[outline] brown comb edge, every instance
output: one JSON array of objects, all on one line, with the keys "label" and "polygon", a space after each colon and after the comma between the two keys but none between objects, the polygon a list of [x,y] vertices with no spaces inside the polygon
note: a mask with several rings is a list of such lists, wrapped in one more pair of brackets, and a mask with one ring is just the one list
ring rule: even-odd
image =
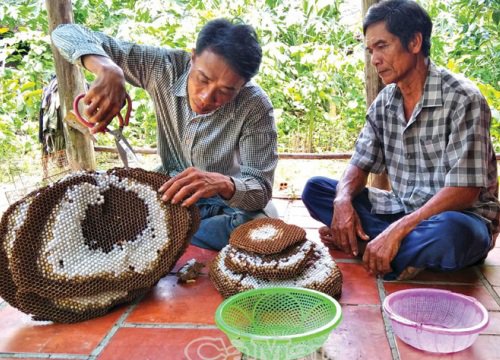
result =
[{"label": "brown comb edge", "polygon": [[[233,281],[223,277],[223,273],[218,264],[222,257],[223,253],[224,252],[220,252],[212,262],[210,266],[209,277],[215,287],[220,294],[223,298],[227,298],[238,293],[248,290],[252,289],[252,287],[245,287],[241,285],[241,281]],[[239,275],[244,277],[244,275],[240,274]]]},{"label": "brown comb edge", "polygon": [[17,290],[17,286],[14,281],[9,265],[10,261],[7,255],[6,247],[7,245],[7,234],[9,230],[9,226],[10,218],[20,206],[32,196],[34,192],[31,192],[30,194],[10,205],[6,211],[4,212],[0,222],[0,297],[14,307],[17,307],[16,294]]},{"label": "brown comb edge", "polygon": [[110,303],[103,306],[94,306],[81,311],[65,307],[57,306],[54,302],[47,298],[42,297],[35,293],[19,293],[19,302],[22,307],[34,310],[29,313],[34,321],[50,321],[56,323],[74,323],[92,319],[106,314],[113,310],[120,305],[128,303],[148,292],[151,288],[144,288],[131,291],[125,296],[115,299]]}]

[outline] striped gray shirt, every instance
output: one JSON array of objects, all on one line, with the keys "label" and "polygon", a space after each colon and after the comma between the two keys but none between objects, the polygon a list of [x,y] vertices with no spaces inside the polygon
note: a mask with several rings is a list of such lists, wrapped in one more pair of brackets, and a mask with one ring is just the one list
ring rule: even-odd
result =
[{"label": "striped gray shirt", "polygon": [[368,109],[365,125],[358,138],[351,163],[366,171],[380,173],[386,168],[393,190],[389,192],[372,188],[368,190],[374,213],[409,213],[421,207],[443,187],[480,187],[481,191],[478,201],[470,210],[491,222],[493,232],[498,231],[500,208],[498,197],[497,164],[490,136],[491,113],[486,101],[477,88],[468,80],[438,68],[431,61],[423,95],[407,122],[404,115],[402,95],[395,84],[386,86]]},{"label": "striped gray shirt", "polygon": [[221,173],[232,177],[236,190],[234,196],[228,201],[228,205],[246,210],[262,210],[271,198],[274,172],[278,161],[277,148],[277,137],[272,104],[263,90],[252,82],[247,83],[233,100],[212,113],[201,115],[194,113],[189,106],[187,90],[187,79],[190,68],[190,53],[184,51],[140,45],[118,40],[98,32],[93,32],[78,25],[60,25],[52,34],[52,40],[63,56],[70,62],[80,64],[80,59],[83,55],[94,54],[108,57],[124,70],[126,81],[147,91],[154,102],[157,121],[158,154],[161,158],[163,171],[173,176],[191,166],[205,171]]}]

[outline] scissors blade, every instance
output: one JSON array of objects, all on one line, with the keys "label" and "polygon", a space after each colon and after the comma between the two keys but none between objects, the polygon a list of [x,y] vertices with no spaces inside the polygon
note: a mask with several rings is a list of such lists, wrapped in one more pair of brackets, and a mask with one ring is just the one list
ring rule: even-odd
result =
[{"label": "scissors blade", "polygon": [[114,136],[115,141],[115,145],[118,151],[121,160],[125,167],[128,168],[129,163],[133,163],[137,166],[141,165],[140,164],[139,160],[136,155],[132,147],[128,141],[119,130],[112,130],[108,131]]},{"label": "scissors blade", "polygon": [[128,168],[128,160],[127,153],[118,139],[115,138],[115,145],[118,151],[119,156],[125,168]]}]

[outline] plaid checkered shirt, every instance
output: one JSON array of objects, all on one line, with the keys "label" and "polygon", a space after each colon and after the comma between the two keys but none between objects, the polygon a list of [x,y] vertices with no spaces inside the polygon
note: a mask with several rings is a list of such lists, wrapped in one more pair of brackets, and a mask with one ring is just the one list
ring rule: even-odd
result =
[{"label": "plaid checkered shirt", "polygon": [[124,70],[126,81],[147,91],[154,102],[157,122],[158,153],[162,162],[162,170],[172,176],[191,166],[205,171],[222,173],[231,177],[235,185],[235,194],[228,202],[229,206],[249,210],[263,209],[271,198],[274,173],[278,161],[277,146],[277,135],[272,104],[263,90],[252,82],[247,83],[233,100],[212,113],[201,115],[195,113],[190,109],[187,91],[187,80],[190,67],[190,53],[185,51],[140,45],[118,40],[98,32],[93,32],[78,25],[60,25],[52,34],[52,40],[61,53],[68,61],[81,65],[80,57],[90,54],[105,56],[111,59]]},{"label": "plaid checkered shirt", "polygon": [[380,93],[368,110],[365,125],[357,140],[351,163],[368,172],[380,173],[386,170],[392,186],[392,192],[369,187],[369,198],[373,206],[373,212],[382,214],[403,212],[409,213],[421,207],[443,187],[481,187],[479,198],[470,211],[484,218],[491,226],[493,232],[498,231],[500,208],[498,197],[497,163],[489,132],[491,117],[491,113],[486,101],[477,88],[468,80],[436,67],[431,61],[423,95],[409,120],[405,120],[402,95],[395,84],[388,85]]}]

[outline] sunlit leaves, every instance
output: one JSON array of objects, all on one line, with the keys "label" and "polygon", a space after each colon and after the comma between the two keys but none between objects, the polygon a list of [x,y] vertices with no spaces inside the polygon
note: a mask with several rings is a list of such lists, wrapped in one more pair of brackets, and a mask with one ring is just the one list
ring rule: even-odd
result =
[{"label": "sunlit leaves", "polygon": [[[144,44],[190,50],[194,46],[197,33],[205,22],[217,17],[238,18],[253,25],[262,44],[264,56],[260,71],[255,80],[268,93],[275,108],[280,151],[342,152],[351,150],[357,134],[364,121],[366,105],[364,86],[364,49],[359,15],[358,24],[345,20],[340,10],[353,5],[345,5],[339,0],[72,0],[75,22],[120,38]],[[54,72],[44,0],[3,0],[0,5],[0,129],[0,154],[4,161],[6,156],[37,149],[37,127],[40,93]],[[493,117],[492,134],[500,152],[500,54],[499,35],[500,11],[497,0],[421,0],[422,4],[428,9],[434,23],[431,56],[436,63],[471,78],[479,87],[491,106]],[[127,135],[134,146],[154,146],[156,139],[156,127],[154,110],[148,95],[143,89],[128,88],[134,102],[133,119]],[[108,137],[99,137],[102,142],[110,141]],[[94,78],[86,71],[88,82]]]}]

